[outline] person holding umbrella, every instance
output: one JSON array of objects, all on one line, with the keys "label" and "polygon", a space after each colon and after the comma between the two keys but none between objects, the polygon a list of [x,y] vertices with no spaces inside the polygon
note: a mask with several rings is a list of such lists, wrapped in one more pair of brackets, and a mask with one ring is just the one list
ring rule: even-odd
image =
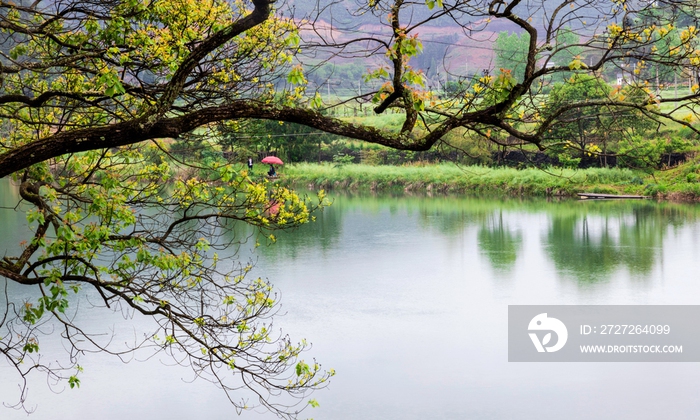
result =
[{"label": "person holding umbrella", "polygon": [[284,163],[278,157],[274,156],[267,156],[260,162],[270,165],[270,169],[267,174],[271,177],[276,177],[277,175],[276,171],[274,167],[277,164],[281,165]]}]

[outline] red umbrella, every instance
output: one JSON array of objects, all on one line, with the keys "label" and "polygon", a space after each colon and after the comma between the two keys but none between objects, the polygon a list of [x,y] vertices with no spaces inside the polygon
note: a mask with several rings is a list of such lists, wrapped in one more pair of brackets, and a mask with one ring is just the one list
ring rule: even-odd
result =
[{"label": "red umbrella", "polygon": [[283,161],[277,157],[275,156],[268,156],[263,159],[262,160],[261,162],[265,164],[277,164],[282,165],[283,163]]}]

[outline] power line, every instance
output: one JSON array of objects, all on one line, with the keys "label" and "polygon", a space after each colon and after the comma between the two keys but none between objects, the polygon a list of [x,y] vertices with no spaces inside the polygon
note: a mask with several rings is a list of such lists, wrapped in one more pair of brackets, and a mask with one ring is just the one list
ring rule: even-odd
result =
[{"label": "power line", "polygon": [[279,134],[259,135],[255,135],[240,137],[237,136],[236,139],[240,140],[253,139],[263,138],[280,137],[288,137],[305,136],[322,135],[326,135],[331,133],[322,132],[317,132],[304,133],[294,134]]}]

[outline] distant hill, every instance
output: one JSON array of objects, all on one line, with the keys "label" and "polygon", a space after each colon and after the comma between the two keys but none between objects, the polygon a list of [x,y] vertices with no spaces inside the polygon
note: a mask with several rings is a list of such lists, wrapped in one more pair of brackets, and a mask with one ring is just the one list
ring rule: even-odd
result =
[{"label": "distant hill", "polygon": [[[504,19],[494,19],[488,23],[487,16],[472,16],[462,15],[459,19],[459,25],[447,15],[427,23],[415,30],[423,44],[424,49],[423,53],[411,61],[411,65],[422,70],[434,83],[443,82],[448,78],[475,74],[494,67],[494,59],[493,44],[501,31],[520,33],[524,31],[518,26]],[[295,18],[314,16],[316,25],[326,37],[340,43],[365,35],[382,37],[387,40],[390,33],[384,13],[368,11],[361,14],[351,12],[357,8],[357,4],[351,0],[342,0],[320,11],[315,1],[288,0],[286,15],[293,9]],[[531,2],[517,8],[519,15],[531,19],[532,24],[540,27],[540,32],[544,33],[545,18],[550,15],[561,2],[549,1]],[[436,12],[423,5],[415,5],[402,11],[403,22],[408,25],[428,19]],[[383,57],[362,57],[333,58],[333,63],[340,65],[351,63],[367,68],[387,62]],[[580,28],[573,28],[577,33],[591,34],[594,29],[579,22]],[[600,11],[591,9],[583,11],[594,20],[600,15]],[[336,85],[348,85],[346,77],[336,74],[339,79]],[[599,8],[604,8],[612,3],[606,0],[595,4]],[[314,39],[315,34],[307,30],[304,37],[308,39]],[[538,5],[528,10],[526,5]]]}]

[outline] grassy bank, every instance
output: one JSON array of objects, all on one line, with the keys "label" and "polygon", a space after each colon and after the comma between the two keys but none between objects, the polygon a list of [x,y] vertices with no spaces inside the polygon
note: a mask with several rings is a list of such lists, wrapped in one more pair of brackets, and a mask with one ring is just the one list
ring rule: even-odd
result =
[{"label": "grassy bank", "polygon": [[571,196],[579,192],[617,193],[638,194],[653,192],[649,187],[653,183],[645,173],[626,169],[606,169],[594,168],[583,170],[553,169],[552,170],[474,167],[459,166],[449,163],[424,166],[373,166],[357,164],[349,164],[338,167],[328,164],[297,164],[284,167],[284,178],[292,185],[326,189],[379,190],[402,189],[408,191],[436,191],[441,192],[546,196],[551,195]]}]

